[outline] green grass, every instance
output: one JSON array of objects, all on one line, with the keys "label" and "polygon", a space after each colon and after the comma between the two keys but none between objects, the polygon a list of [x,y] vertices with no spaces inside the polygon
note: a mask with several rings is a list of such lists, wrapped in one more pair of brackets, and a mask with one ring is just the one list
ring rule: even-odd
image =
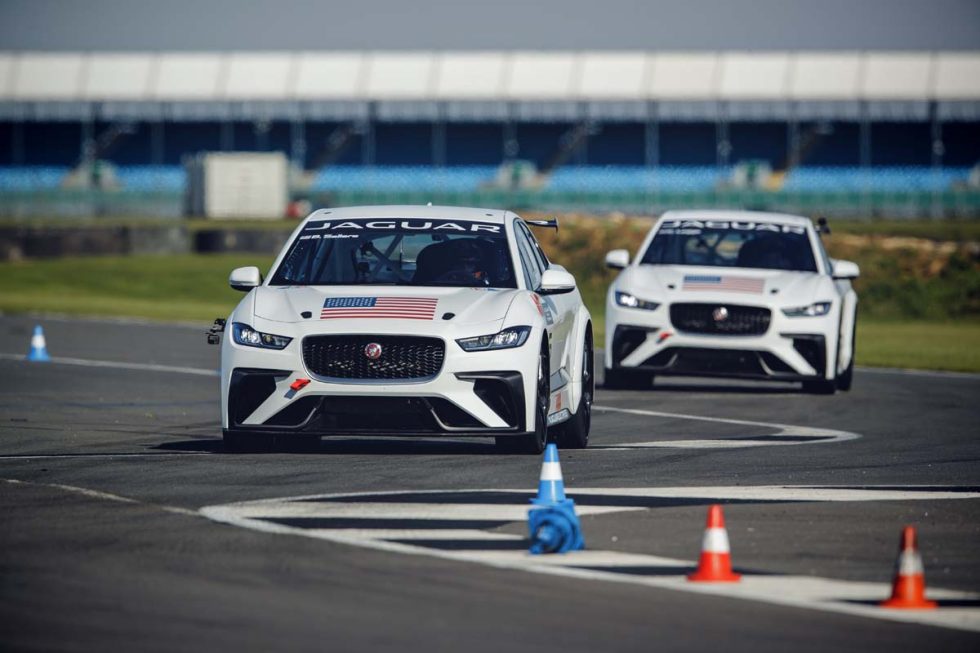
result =
[{"label": "green grass", "polygon": [[185,321],[209,321],[215,317],[227,315],[242,296],[227,285],[228,274],[235,266],[256,265],[266,272],[273,258],[263,255],[182,255],[178,256],[135,256],[77,257],[0,263],[0,312],[47,312],[109,316],[134,316],[162,320]]},{"label": "green grass", "polygon": [[980,321],[973,320],[957,322],[873,322],[859,319],[857,339],[857,361],[859,365],[975,372],[980,371]]},{"label": "green grass", "polygon": [[[179,256],[88,257],[0,262],[0,312],[43,312],[105,316],[130,316],[169,321],[198,321],[203,323],[227,314],[243,296],[227,286],[227,275],[234,267],[256,265],[266,272],[273,258],[265,255],[183,255]],[[859,320],[858,363],[862,365],[972,371],[980,371],[980,320],[970,318],[956,321],[901,321]],[[591,282],[582,287],[583,296],[593,315],[596,343],[603,343],[605,287]]]}]

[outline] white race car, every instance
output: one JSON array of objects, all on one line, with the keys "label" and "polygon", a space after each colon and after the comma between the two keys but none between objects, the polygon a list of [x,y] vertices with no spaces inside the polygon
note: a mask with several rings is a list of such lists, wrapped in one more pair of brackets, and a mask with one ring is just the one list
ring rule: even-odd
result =
[{"label": "white race car", "polygon": [[324,435],[493,436],[500,449],[539,453],[549,437],[568,447],[587,447],[594,385],[592,323],[571,274],[546,258],[527,225],[558,227],[556,223],[527,222],[510,211],[422,206],[377,206],[314,211],[293,233],[264,281],[256,267],[237,268],[230,275],[231,287],[249,292],[225,322],[217,321],[209,340],[221,343],[222,434],[229,448],[251,447],[273,438],[313,441]]},{"label": "white race car", "polygon": [[856,263],[829,259],[820,239],[820,232],[809,219],[797,216],[743,211],[686,211],[664,213],[651,230],[631,264],[626,249],[607,253],[606,266],[622,270],[608,290],[606,305],[605,383],[609,388],[648,387],[655,375],[723,376],[803,382],[804,389],[818,394],[851,389],[853,374],[857,297],[850,282],[860,274]]}]

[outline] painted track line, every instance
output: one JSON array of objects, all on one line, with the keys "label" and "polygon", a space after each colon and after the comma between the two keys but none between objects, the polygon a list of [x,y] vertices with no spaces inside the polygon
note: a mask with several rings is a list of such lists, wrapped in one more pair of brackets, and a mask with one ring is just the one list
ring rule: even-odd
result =
[{"label": "painted track line", "polygon": [[[477,490],[380,492],[321,495],[261,500],[205,507],[199,512],[208,519],[261,532],[303,536],[393,553],[427,556],[503,569],[630,584],[893,621],[980,632],[980,594],[930,587],[929,597],[951,603],[934,611],[881,610],[876,603],[888,595],[890,583],[845,580],[799,575],[784,575],[746,572],[740,584],[703,584],[687,582],[684,574],[695,567],[695,561],[608,550],[589,550],[557,556],[530,556],[521,539],[478,528],[460,528],[459,521],[512,516],[524,518],[530,505],[519,502],[534,493],[527,490]],[[582,508],[609,507],[611,512],[649,508],[630,506],[601,506],[604,497],[612,504],[620,503],[623,497],[720,499],[751,499],[765,501],[891,501],[980,498],[977,489],[935,486],[898,489],[889,487],[785,486],[736,486],[732,487],[582,488],[572,493]],[[428,496],[448,493],[468,497],[470,504],[454,502],[442,504],[428,500]],[[392,520],[405,528],[358,528],[358,518],[366,525]],[[510,504],[492,503],[490,493],[515,493]],[[446,521],[442,529],[421,530],[440,516]],[[340,528],[318,527],[333,520],[346,524]],[[298,509],[306,518],[291,519]],[[436,533],[429,541],[426,532]]]},{"label": "painted track line", "polygon": [[[54,364],[104,368],[122,369],[142,371],[172,373],[203,376],[215,377],[219,376],[218,370],[180,366],[95,360],[66,357],[52,357],[48,363],[31,363],[35,365]],[[0,360],[10,360],[27,362],[24,355],[0,353]]]},{"label": "painted track line", "polygon": [[593,406],[593,410],[659,418],[694,420],[707,422],[774,429],[775,433],[739,439],[729,438],[654,441],[590,446],[589,450],[620,450],[658,448],[683,448],[698,449],[721,448],[740,448],[758,446],[783,446],[790,445],[840,443],[861,438],[859,434],[841,430],[736,419],[703,416],[607,406]]},{"label": "painted track line", "polygon": [[161,504],[150,503],[132,498],[92,489],[62,484],[32,482],[7,478],[0,481],[12,485],[43,487],[55,489],[89,498],[105,501],[150,507],[165,511],[170,513],[188,516],[199,516],[198,512],[190,509]]}]

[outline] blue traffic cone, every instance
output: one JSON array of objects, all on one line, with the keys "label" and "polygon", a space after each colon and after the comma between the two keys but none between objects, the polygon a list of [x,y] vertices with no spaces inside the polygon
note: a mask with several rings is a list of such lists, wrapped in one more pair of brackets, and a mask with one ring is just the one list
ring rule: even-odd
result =
[{"label": "blue traffic cone", "polygon": [[540,476],[538,494],[531,502],[536,506],[529,511],[528,518],[531,545],[530,550],[531,554],[550,553],[562,553],[584,549],[584,543],[579,520],[575,512],[574,501],[565,496],[563,479],[559,461],[557,447],[553,444],[548,444],[546,448]]},{"label": "blue traffic cone", "polygon": [[47,351],[45,337],[41,325],[36,325],[31,339],[30,350],[27,356],[27,361],[40,362],[46,362],[50,361],[50,357]]},{"label": "blue traffic cone", "polygon": [[539,481],[538,496],[531,501],[536,505],[552,505],[566,500],[562,473],[558,456],[558,450],[555,444],[551,443],[546,445]]}]

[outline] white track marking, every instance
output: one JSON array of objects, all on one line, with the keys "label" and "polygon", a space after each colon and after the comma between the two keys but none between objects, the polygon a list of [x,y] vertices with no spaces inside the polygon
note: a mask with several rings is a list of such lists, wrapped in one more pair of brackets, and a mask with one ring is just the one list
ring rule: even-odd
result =
[{"label": "white track marking", "polygon": [[[64,357],[52,357],[48,363],[30,363],[34,365],[56,364],[92,367],[122,369],[142,371],[175,373],[193,375],[216,377],[220,374],[217,370],[179,366],[94,360]],[[25,356],[13,354],[0,353],[0,359],[25,361]]]},{"label": "white track marking", "polygon": [[20,485],[46,487],[84,496],[90,498],[107,501],[152,507],[171,513],[198,517],[199,513],[193,510],[179,507],[145,502],[132,498],[96,490],[63,484],[40,483],[13,479],[2,479],[3,482],[13,485]]},{"label": "white track marking", "polygon": [[0,454],[0,461],[5,460],[55,459],[63,458],[68,459],[78,458],[91,459],[137,458],[172,457],[195,456],[208,456],[213,454],[206,451],[182,451],[178,452],[132,453],[121,452],[119,453],[89,453],[67,454]]},{"label": "white track marking", "polygon": [[[771,434],[754,436],[750,439],[737,439],[729,438],[651,441],[630,443],[594,445],[590,447],[599,450],[620,450],[654,448],[685,448],[696,449],[719,448],[739,448],[765,446],[838,443],[860,438],[860,435],[849,431],[724,418],[605,406],[594,406],[593,410],[644,416],[702,421],[756,427],[776,430]],[[786,436],[812,438],[804,440],[778,440]]]},{"label": "white track marking", "polygon": [[[474,514],[483,520],[518,521],[525,519],[532,505],[480,504],[413,503],[375,502],[366,501],[343,503],[289,502],[285,505],[276,505],[275,517],[294,518],[312,517],[397,519],[405,517],[416,519],[475,519]],[[592,506],[576,506],[579,514],[588,515],[642,509],[630,507]],[[241,516],[255,518],[266,516],[264,503],[244,505]]]},{"label": "white track marking", "polygon": [[[442,495],[453,491],[409,491],[323,495],[264,500],[205,507],[199,512],[208,519],[268,533],[292,534],[395,553],[421,555],[500,568],[594,580],[618,582],[889,620],[915,623],[980,632],[980,608],[946,606],[934,611],[905,611],[880,609],[876,603],[889,595],[889,582],[869,583],[806,576],[756,575],[747,572],[739,584],[703,584],[687,582],[683,573],[694,568],[694,561],[642,554],[592,549],[563,555],[535,556],[519,549],[494,547],[495,543],[513,543],[524,539],[510,533],[453,527],[452,520],[499,521],[511,516],[515,522],[524,520],[530,505],[520,502],[519,496],[532,497],[533,491],[505,490],[459,490],[459,495],[499,492],[517,493],[513,504],[482,502],[475,496],[472,503],[425,501],[425,495]],[[630,497],[778,501],[894,501],[980,498],[980,492],[958,492],[942,486],[901,489],[819,486],[725,486],[721,487],[591,488],[573,491],[573,498]],[[418,528],[305,528],[271,521],[291,517],[351,519],[396,519],[409,523],[418,519]],[[928,596],[934,599],[980,601],[978,594],[929,587]],[[579,506],[579,515],[647,509],[640,506]],[[423,520],[444,519],[449,529],[426,528]],[[460,542],[459,548],[426,545],[426,540]],[[418,504],[399,498],[415,494]],[[650,574],[632,573],[634,568],[646,569]],[[733,555],[738,562],[737,541]]]}]

